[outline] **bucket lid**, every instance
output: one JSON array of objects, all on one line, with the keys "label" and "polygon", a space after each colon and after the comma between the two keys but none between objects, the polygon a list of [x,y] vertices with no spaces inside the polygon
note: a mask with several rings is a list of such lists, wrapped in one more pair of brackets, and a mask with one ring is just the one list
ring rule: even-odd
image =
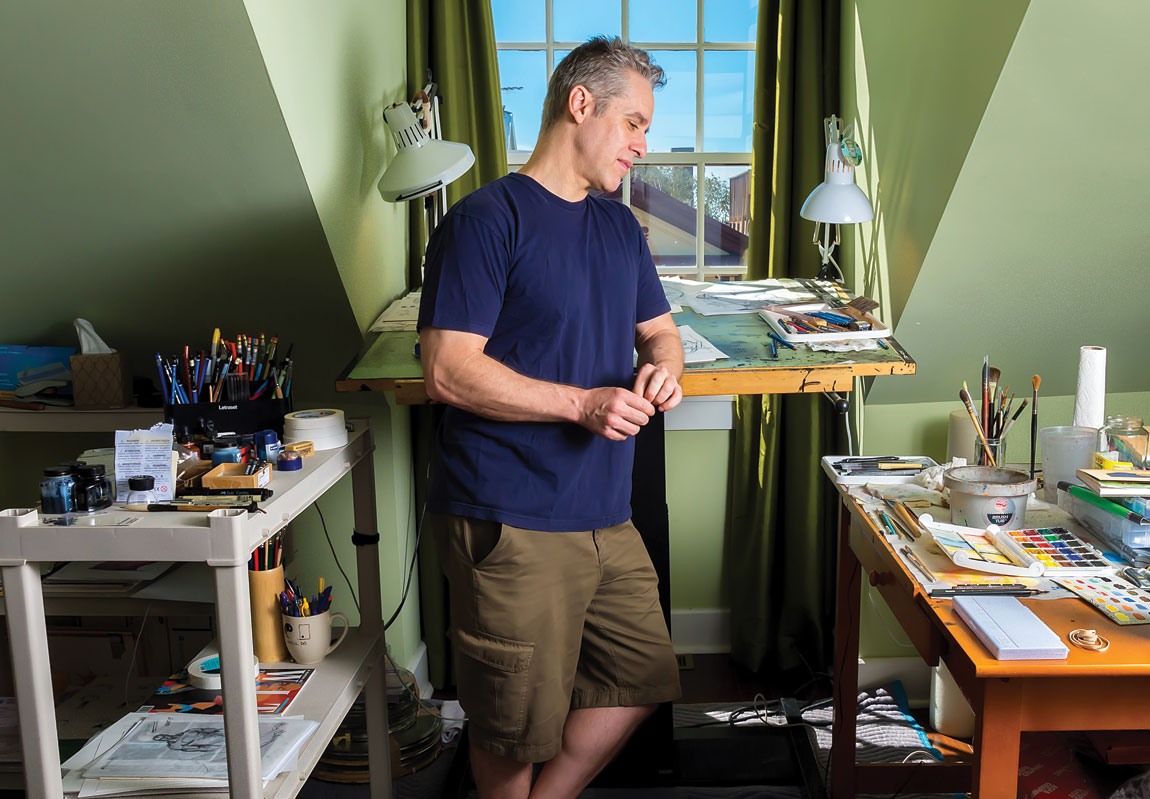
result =
[{"label": "bucket lid", "polygon": [[1022,496],[1032,493],[1036,489],[1037,481],[1029,477],[1028,473],[1008,468],[984,466],[959,466],[945,470],[943,474],[944,484],[953,491],[983,496]]}]

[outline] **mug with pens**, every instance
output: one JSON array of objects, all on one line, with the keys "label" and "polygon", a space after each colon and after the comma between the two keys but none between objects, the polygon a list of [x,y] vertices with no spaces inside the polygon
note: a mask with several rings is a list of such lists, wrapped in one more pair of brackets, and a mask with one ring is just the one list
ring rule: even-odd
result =
[{"label": "mug with pens", "polygon": [[253,550],[248,566],[249,595],[251,610],[254,655],[262,662],[286,662],[289,654],[280,631],[279,609],[277,595],[284,581],[283,552],[283,531],[263,542]]},{"label": "mug with pens", "polygon": [[[319,579],[318,592],[309,598],[300,585],[286,578],[282,581],[284,589],[279,596],[284,641],[293,659],[300,664],[311,665],[321,661],[342,643],[348,631],[349,622],[344,614],[331,611],[332,586],[324,584],[323,578]],[[331,639],[332,620],[337,618],[343,620],[343,629],[338,639],[333,643]]]}]

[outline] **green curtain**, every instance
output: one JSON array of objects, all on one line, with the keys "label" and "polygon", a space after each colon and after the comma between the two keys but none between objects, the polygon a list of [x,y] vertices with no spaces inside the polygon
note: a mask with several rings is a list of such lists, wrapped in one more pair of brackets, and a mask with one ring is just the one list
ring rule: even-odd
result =
[{"label": "green curtain", "polygon": [[[842,423],[827,401],[816,395],[747,395],[739,397],[730,468],[728,529],[725,559],[730,588],[732,657],[754,671],[788,672],[803,667],[819,672],[829,666],[832,655],[836,521],[835,492],[820,470],[819,457],[837,450]],[[749,278],[815,276],[820,265],[817,250],[811,242],[812,224],[797,214],[807,194],[822,180],[824,156],[823,118],[838,111],[839,3],[835,0],[762,0],[759,7],[752,167]]]},{"label": "green curtain", "polygon": [[[493,20],[490,0],[407,0],[408,51],[407,66],[409,99],[427,83],[428,75],[438,86],[443,139],[469,144],[477,160],[471,169],[447,187],[448,207],[479,187],[508,173]],[[421,623],[428,654],[430,680],[437,689],[452,684],[451,656],[446,635],[449,617],[446,588],[434,542],[425,535],[419,549]],[[441,409],[426,407],[413,409],[413,453],[417,508],[423,508],[426,496],[428,465],[433,445],[434,432]],[[408,287],[415,288],[421,285],[421,266],[424,246],[428,233],[422,206],[414,206],[409,215]]]},{"label": "green curtain", "polygon": [[[438,86],[443,139],[469,144],[476,159],[474,167],[447,187],[447,207],[479,187],[506,174],[508,170],[495,38],[490,0],[407,0],[407,83],[409,100],[425,86],[429,76]],[[409,214],[409,287],[421,286],[420,266],[427,234],[424,213]]]}]

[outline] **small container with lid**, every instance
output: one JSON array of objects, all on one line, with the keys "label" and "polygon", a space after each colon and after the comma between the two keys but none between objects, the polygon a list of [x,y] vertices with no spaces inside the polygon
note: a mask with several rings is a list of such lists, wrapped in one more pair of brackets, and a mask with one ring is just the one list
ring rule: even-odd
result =
[{"label": "small container with lid", "polygon": [[128,478],[129,490],[126,500],[126,504],[132,505],[139,504],[152,504],[157,501],[154,494],[155,480],[152,475],[139,475]]},{"label": "small container with lid", "polygon": [[110,480],[106,475],[105,465],[100,464],[91,464],[78,467],[75,479],[75,511],[92,511],[106,508],[112,505],[115,497],[115,492]]},{"label": "small container with lid", "polygon": [[1105,425],[1099,432],[1099,451],[1113,461],[1129,462],[1137,469],[1147,468],[1147,446],[1150,441],[1150,434],[1143,425],[1142,417],[1119,415],[1107,416]]},{"label": "small container with lid", "polygon": [[271,462],[276,461],[281,448],[279,437],[275,431],[270,429],[258,431],[254,437],[257,452],[260,460]]},{"label": "small container with lid", "polygon": [[40,484],[41,511],[46,514],[58,514],[69,513],[74,510],[74,493],[75,485],[69,464],[47,468],[43,472],[43,477]]}]

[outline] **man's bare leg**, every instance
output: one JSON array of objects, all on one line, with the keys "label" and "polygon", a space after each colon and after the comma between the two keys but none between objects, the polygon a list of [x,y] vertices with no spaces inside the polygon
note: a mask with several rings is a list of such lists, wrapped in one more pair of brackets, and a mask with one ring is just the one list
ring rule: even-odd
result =
[{"label": "man's bare leg", "polygon": [[530,793],[531,799],[573,799],[610,762],[641,722],[655,710],[655,705],[578,709],[570,712],[565,723],[562,748],[559,754],[547,763]]},{"label": "man's bare leg", "polygon": [[480,749],[473,744],[470,748],[471,766],[480,799],[527,799],[531,793],[532,764],[518,762],[509,758]]}]

